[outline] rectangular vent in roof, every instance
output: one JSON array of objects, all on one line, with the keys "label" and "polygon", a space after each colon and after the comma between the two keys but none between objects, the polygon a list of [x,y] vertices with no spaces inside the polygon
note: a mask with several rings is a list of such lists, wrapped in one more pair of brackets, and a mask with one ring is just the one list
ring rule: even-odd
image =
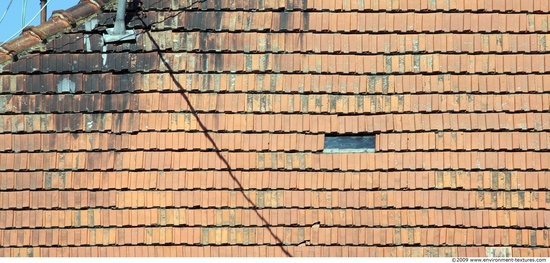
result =
[{"label": "rectangular vent in roof", "polygon": [[324,142],[324,153],[352,153],[375,152],[375,135],[369,134],[340,135],[326,134]]}]

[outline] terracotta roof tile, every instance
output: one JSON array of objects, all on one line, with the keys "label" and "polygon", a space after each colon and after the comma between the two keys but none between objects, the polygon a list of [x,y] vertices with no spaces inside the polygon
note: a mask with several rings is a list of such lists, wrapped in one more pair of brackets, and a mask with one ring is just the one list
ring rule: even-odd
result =
[{"label": "terracotta roof tile", "polygon": [[[1,255],[15,256],[316,256],[485,256],[502,253],[512,256],[548,254],[545,228],[548,216],[547,191],[548,109],[546,56],[547,2],[478,1],[314,2],[294,1],[175,3],[143,1],[143,17],[133,16],[127,26],[139,34],[136,42],[103,45],[100,29],[112,26],[114,14],[110,1],[94,19],[94,28],[78,23],[74,29],[62,14],[35,29],[47,32],[44,44],[29,31],[3,47],[19,60],[13,62],[6,52],[0,83],[0,190]],[[324,134],[353,134],[372,133],[376,139],[375,153],[324,154]],[[84,1],[66,12],[84,21],[95,15],[90,1]],[[18,45],[24,39],[35,47]]]}]

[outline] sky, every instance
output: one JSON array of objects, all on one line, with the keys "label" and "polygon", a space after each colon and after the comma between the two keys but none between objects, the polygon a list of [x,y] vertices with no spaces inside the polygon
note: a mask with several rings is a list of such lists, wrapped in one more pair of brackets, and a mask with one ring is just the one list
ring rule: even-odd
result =
[{"label": "sky", "polygon": [[[30,23],[29,25],[39,25],[40,21],[40,14],[38,14],[40,9],[40,0],[4,0],[0,0],[0,18],[4,15],[10,2],[12,2],[10,8],[3,19],[0,23],[0,42],[5,42],[10,37],[15,34],[15,37],[19,36],[21,32],[17,33],[17,32],[23,28],[25,24]],[[47,7],[48,19],[50,18],[52,11],[63,9],[67,9],[77,4],[80,0],[50,0],[50,1]],[[26,15],[23,23],[23,11],[26,2]],[[38,15],[32,22],[31,20],[37,13]]]}]

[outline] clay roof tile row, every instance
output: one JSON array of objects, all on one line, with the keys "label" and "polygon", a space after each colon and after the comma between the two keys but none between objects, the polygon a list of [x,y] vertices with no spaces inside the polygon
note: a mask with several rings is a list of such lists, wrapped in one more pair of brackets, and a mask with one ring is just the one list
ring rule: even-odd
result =
[{"label": "clay roof tile row", "polygon": [[[2,190],[107,190],[112,189],[151,190],[155,189],[167,190],[246,189],[264,190],[287,189],[303,189],[320,190],[324,189],[343,190],[371,190],[382,189],[407,190],[421,189],[490,190],[544,190],[550,188],[550,181],[546,172],[530,171],[399,171],[365,172],[361,175],[359,172],[305,171],[232,171],[233,176],[238,179],[244,178],[249,180],[244,182],[240,185],[230,178],[229,171],[208,171],[210,186],[204,185],[203,171],[94,171],[50,171],[4,172],[0,185]],[[297,185],[291,185],[295,179]],[[501,192],[496,195],[506,194]]]}]

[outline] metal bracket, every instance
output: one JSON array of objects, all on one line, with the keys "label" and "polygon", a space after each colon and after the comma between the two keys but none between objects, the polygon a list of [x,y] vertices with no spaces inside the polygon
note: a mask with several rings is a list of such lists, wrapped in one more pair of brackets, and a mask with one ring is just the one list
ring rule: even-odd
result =
[{"label": "metal bracket", "polygon": [[136,38],[135,31],[133,30],[125,30],[125,33],[121,34],[114,34],[114,28],[108,28],[107,30],[106,28],[107,34],[103,34],[104,43],[122,42],[129,41],[134,41]]}]

